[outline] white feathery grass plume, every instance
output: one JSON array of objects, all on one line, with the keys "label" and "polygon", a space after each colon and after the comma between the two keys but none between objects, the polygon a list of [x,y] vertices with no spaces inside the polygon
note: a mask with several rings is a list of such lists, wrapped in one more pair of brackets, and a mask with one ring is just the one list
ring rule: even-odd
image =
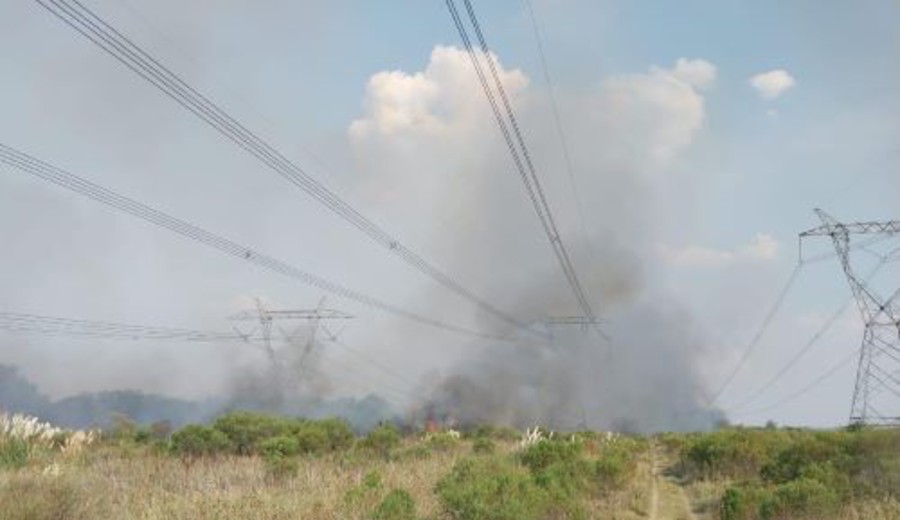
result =
[{"label": "white feathery grass plume", "polygon": [[0,412],[0,442],[7,440],[22,440],[32,444],[50,448],[57,437],[64,437],[64,442],[61,450],[66,453],[74,453],[98,439],[98,432],[92,430],[84,431],[71,431],[56,427],[47,422],[41,422],[38,418],[22,414],[9,414]]}]

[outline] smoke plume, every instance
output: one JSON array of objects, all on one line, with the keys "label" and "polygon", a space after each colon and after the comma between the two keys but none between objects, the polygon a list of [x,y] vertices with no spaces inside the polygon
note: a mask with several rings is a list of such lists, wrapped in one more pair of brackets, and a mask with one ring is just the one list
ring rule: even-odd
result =
[{"label": "smoke plume", "polygon": [[[540,324],[545,319],[579,312],[513,169],[465,52],[455,48],[436,47],[424,71],[412,74],[396,71],[373,75],[368,86],[365,116],[351,124],[350,135],[359,168],[366,173],[370,195],[386,208],[385,218],[422,223],[422,215],[433,215],[420,232],[452,244],[452,272],[500,301],[517,316],[525,316],[534,330],[552,335],[549,341],[519,331],[516,341],[463,350],[437,384],[432,384],[422,408],[447,420],[466,423],[489,422],[519,426],[538,424],[562,428],[586,427],[648,430],[709,428],[722,414],[705,408],[704,388],[696,367],[702,356],[703,334],[671,295],[663,294],[654,283],[659,266],[653,248],[658,231],[653,225],[677,209],[660,189],[680,153],[690,145],[704,123],[704,91],[713,85],[716,67],[705,61],[680,59],[672,68],[653,67],[646,73],[609,77],[591,92],[558,92],[559,118],[564,122],[574,181],[570,184],[547,93],[531,85],[523,72],[500,67],[501,78],[515,106],[546,191],[581,280],[603,319],[607,341],[592,330]],[[481,318],[481,327],[498,326],[487,317]],[[498,334],[515,332],[496,327]]]}]

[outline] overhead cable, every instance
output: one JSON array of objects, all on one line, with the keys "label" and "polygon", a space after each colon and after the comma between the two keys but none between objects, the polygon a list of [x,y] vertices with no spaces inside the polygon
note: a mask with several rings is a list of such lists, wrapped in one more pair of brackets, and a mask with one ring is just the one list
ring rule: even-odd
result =
[{"label": "overhead cable", "polygon": [[517,120],[510,101],[500,78],[491,52],[487,44],[470,0],[464,0],[469,19],[474,29],[480,46],[482,58],[487,62],[490,75],[498,95],[494,94],[481,61],[458,10],[454,0],[446,0],[446,4],[478,77],[479,82],[487,98],[498,126],[509,150],[513,161],[559,264],[584,316],[592,320],[596,320],[596,315],[577,275],[557,227]]},{"label": "overhead cable", "polygon": [[478,331],[419,314],[373,297],[304,271],[290,264],[171,216],[158,210],[112,191],[8,146],[0,142],[0,161],[41,179],[85,196],[128,214],[229,255],[262,267],[316,288],[376,309],[426,325],[452,332],[493,340],[509,341],[502,337]]},{"label": "overhead cable", "polygon": [[494,306],[411,250],[396,238],[364,215],[226,112],[222,108],[202,94],[112,26],[77,0],[34,0],[40,5],[182,106],[234,143],[252,155],[277,174],[312,197],[331,211],[415,269],[495,317],[517,328],[539,335],[517,319]]}]

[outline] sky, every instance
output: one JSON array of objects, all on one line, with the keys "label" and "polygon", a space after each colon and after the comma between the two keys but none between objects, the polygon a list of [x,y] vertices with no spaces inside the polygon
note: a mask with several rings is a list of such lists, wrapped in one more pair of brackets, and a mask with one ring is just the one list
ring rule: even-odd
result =
[{"label": "sky", "polygon": [[[847,221],[897,218],[900,121],[899,4],[890,0],[852,2],[530,0],[547,68],[543,66],[528,4],[520,1],[473,2],[511,98],[564,240],[616,347],[619,333],[622,383],[609,387],[628,394],[670,365],[702,396],[713,396],[751,343],[798,261],[797,234],[818,225],[814,207]],[[486,299],[526,321],[578,312],[512,164],[443,1],[198,1],[85,0],[86,5],[411,249]],[[507,333],[466,302],[408,267],[191,115],[32,1],[0,4],[0,142],[166,212],[366,294],[468,327]],[[2,165],[0,174],[0,311],[228,331],[234,324],[225,319],[260,298],[274,308],[313,308],[322,301],[357,316],[341,330],[341,339],[367,355],[364,359],[329,343],[321,361],[334,393],[359,395],[389,387],[403,406],[429,382],[453,375],[457,367],[484,361],[485,342],[427,328],[297,283],[178,237]],[[858,348],[863,326],[852,305],[789,374],[745,407],[739,407],[790,359],[851,296],[835,259],[804,266],[744,365],[716,403],[735,422],[835,426],[847,421],[856,367],[851,362],[803,396],[770,410]],[[49,395],[132,387],[190,398],[222,392],[235,368],[262,364],[259,352],[242,345],[168,344],[0,334],[0,363],[16,364]],[[896,289],[898,270],[885,269],[871,282],[889,295]],[[371,360],[403,374],[392,379]],[[639,331],[659,325],[659,338]]]}]

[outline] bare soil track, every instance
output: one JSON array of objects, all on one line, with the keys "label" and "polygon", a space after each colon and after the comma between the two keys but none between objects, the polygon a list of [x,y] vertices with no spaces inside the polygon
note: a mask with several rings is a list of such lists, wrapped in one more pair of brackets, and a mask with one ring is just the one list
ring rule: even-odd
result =
[{"label": "bare soil track", "polygon": [[651,474],[649,520],[703,520],[694,515],[690,499],[679,481],[673,476],[671,459],[657,446],[653,446],[651,450]]}]

